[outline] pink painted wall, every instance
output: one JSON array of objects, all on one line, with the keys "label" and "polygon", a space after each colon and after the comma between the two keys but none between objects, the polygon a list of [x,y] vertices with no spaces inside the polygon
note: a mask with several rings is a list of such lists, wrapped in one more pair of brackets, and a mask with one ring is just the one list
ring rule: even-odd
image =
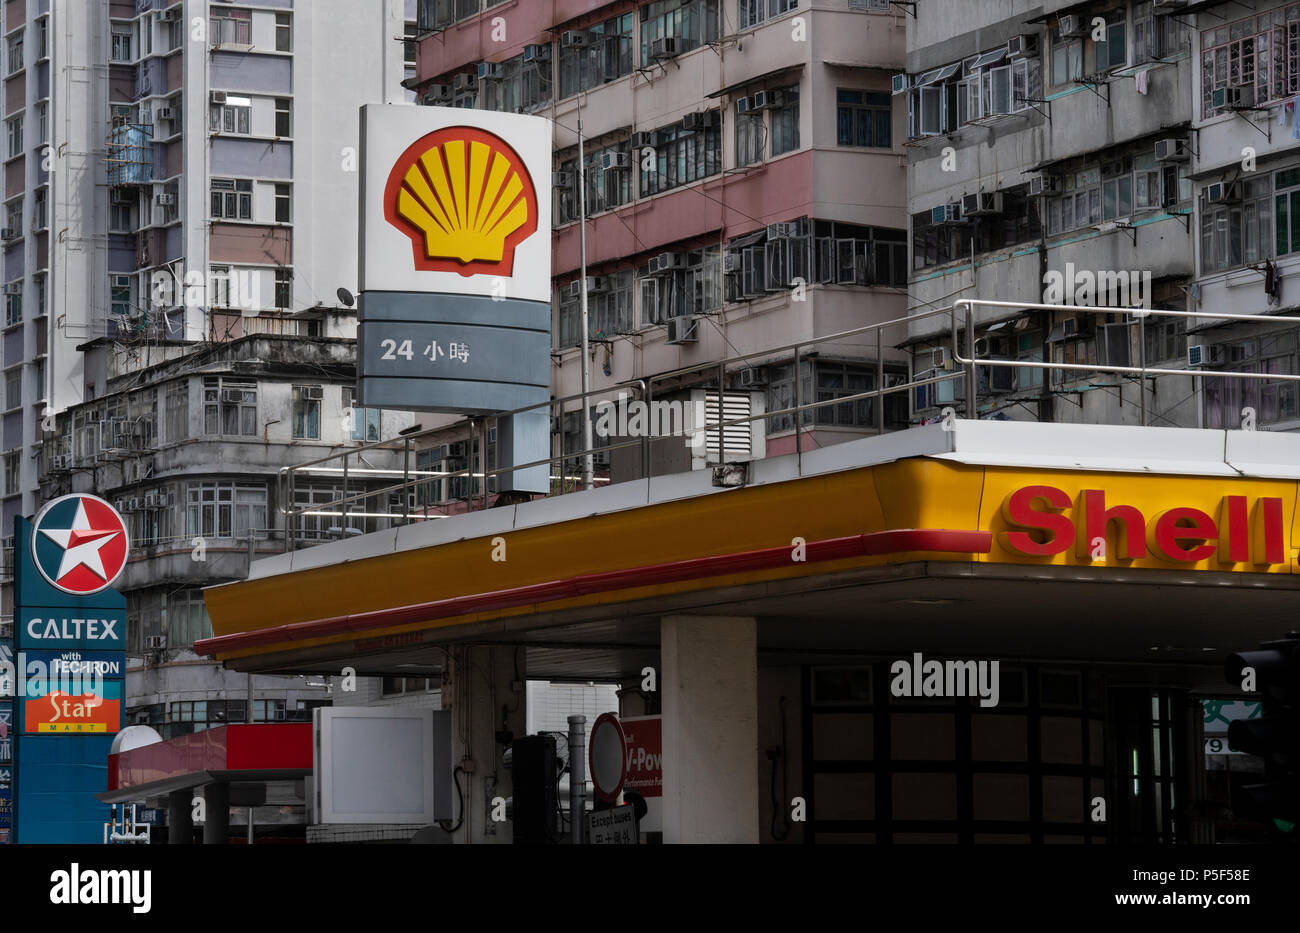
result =
[{"label": "pink painted wall", "polygon": [[25,157],[9,162],[5,166],[5,184],[6,198],[14,196],[24,191],[25,169]]},{"label": "pink painted wall", "polygon": [[26,101],[26,73],[24,72],[5,81],[5,114],[11,114],[23,108]]},{"label": "pink painted wall", "polygon": [[[611,3],[606,0],[514,0],[487,10],[476,18],[456,24],[420,42],[417,51],[417,74],[422,78],[433,77],[474,62],[504,60],[519,54],[524,45],[549,40],[543,33],[554,25],[565,24],[598,10],[600,15],[592,18],[607,18],[635,7],[630,1]],[[504,22],[506,41],[493,39],[494,22],[499,16]]]},{"label": "pink painted wall", "polygon": [[292,262],[291,236],[289,229],[247,224],[218,224],[212,224],[210,235],[210,253],[212,262],[236,262],[288,264]]},{"label": "pink painted wall", "polygon": [[166,87],[168,94],[181,86],[183,82],[184,70],[184,55],[173,55],[167,60],[166,77]]},{"label": "pink painted wall", "polygon": [[[658,249],[666,244],[721,230],[725,239],[757,229],[761,225],[812,213],[814,151],[803,151],[743,175],[715,176],[692,187],[669,192],[593,218],[588,223],[587,237],[588,265],[592,265]],[[575,270],[580,266],[579,228],[575,223],[556,230],[553,245],[553,276]]]}]

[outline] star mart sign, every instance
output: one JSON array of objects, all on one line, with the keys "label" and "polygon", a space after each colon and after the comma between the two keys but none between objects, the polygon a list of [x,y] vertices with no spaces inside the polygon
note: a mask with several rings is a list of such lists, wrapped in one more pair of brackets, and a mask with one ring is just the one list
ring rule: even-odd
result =
[{"label": "star mart sign", "polygon": [[1152,559],[1161,563],[1188,566],[1205,562],[1208,569],[1267,570],[1270,566],[1287,564],[1284,498],[1275,496],[1220,495],[1214,515],[1205,510],[1183,505],[1164,508],[1152,514],[1109,497],[1104,489],[1084,488],[1073,498],[1062,488],[1049,485],[1028,485],[1017,488],[1003,499],[999,515],[1006,529],[998,532],[999,545],[1012,555],[1035,558],[1072,555],[1084,562],[1142,562]]}]

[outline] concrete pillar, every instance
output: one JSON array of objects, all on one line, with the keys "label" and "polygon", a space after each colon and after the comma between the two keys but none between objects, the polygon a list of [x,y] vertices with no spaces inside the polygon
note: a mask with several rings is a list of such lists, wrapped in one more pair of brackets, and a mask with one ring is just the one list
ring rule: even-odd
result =
[{"label": "concrete pillar", "polygon": [[188,845],[193,843],[192,801],[194,793],[193,789],[185,789],[170,792],[168,796],[168,845]]},{"label": "concrete pillar", "polygon": [[463,818],[452,836],[455,843],[487,843],[508,844],[513,841],[511,822],[492,820],[493,799],[511,797],[511,771],[503,763],[502,754],[508,746],[498,742],[498,732],[510,732],[513,738],[522,737],[526,731],[525,651],[521,648],[462,647],[453,648],[449,684],[444,676],[442,708],[452,710],[453,764],[464,769],[459,778],[462,791]]},{"label": "concrete pillar", "polygon": [[759,817],[756,622],[750,617],[669,616],[661,619],[661,667],[659,685],[662,699],[664,843],[759,843],[760,837]]},{"label": "concrete pillar", "polygon": [[205,820],[203,830],[203,845],[217,844],[222,845],[228,844],[230,811],[229,796],[229,784],[222,782],[213,782],[204,786],[203,791],[205,802],[204,812]]}]

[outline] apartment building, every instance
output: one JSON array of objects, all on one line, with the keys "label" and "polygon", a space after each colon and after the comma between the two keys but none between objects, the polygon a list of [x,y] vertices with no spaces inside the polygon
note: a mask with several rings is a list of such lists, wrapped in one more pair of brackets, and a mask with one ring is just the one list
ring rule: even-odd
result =
[{"label": "apartment building", "polygon": [[[414,73],[414,1],[221,2],[149,0],[9,0],[3,7],[5,114],[3,519],[7,536],[13,519],[68,491],[92,491],[118,505],[132,532],[132,558],[122,584],[129,603],[128,718],[172,733],[245,718],[248,682],[191,653],[192,642],[209,634],[201,587],[244,576],[251,554],[285,547],[276,481],[281,466],[390,435],[410,425],[412,415],[354,408],[356,251],[358,109],[363,103],[412,99],[401,83]],[[255,685],[256,719],[291,718],[328,697],[324,683],[264,677]],[[305,521],[304,542],[373,529],[375,519],[320,515]],[[2,611],[11,611],[11,568],[5,567]],[[310,486],[295,492],[302,503],[327,493]]]},{"label": "apartment building", "polygon": [[[907,357],[892,345],[858,337],[800,353],[798,385],[792,349],[725,365],[721,388],[717,362],[904,316],[906,304],[905,112],[890,95],[890,77],[902,65],[905,12],[881,0],[663,0],[655,2],[556,0],[515,5],[469,0],[429,0],[418,5],[417,93],[422,104],[536,113],[555,121],[553,396],[581,393],[581,214],[585,207],[589,364],[595,390],[647,378],[653,398],[690,400],[692,392],[724,393],[727,416],[738,418],[793,407],[797,399],[826,401],[875,388],[879,379],[905,382]],[[872,399],[827,406],[805,416],[806,449],[906,424],[903,394],[878,412]],[[724,442],[741,459],[795,450],[794,416],[788,414],[760,420]],[[553,430],[556,455],[582,449],[581,405],[574,401],[559,412]],[[596,458],[598,472],[617,481],[642,474],[641,455],[614,450]],[[678,444],[653,455],[656,473],[703,465]]]}]

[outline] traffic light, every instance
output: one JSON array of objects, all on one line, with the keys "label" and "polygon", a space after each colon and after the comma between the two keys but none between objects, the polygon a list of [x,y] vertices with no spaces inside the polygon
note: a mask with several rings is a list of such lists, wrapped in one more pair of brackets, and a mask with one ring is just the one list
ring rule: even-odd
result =
[{"label": "traffic light", "polygon": [[1258,650],[1238,652],[1229,656],[1225,664],[1225,676],[1236,688],[1259,693],[1263,714],[1257,719],[1232,721],[1229,726],[1228,741],[1231,749],[1262,757],[1265,762],[1265,783],[1245,786],[1257,815],[1274,822],[1283,832],[1291,832],[1300,821],[1300,634],[1292,632],[1282,639],[1262,643]]}]

